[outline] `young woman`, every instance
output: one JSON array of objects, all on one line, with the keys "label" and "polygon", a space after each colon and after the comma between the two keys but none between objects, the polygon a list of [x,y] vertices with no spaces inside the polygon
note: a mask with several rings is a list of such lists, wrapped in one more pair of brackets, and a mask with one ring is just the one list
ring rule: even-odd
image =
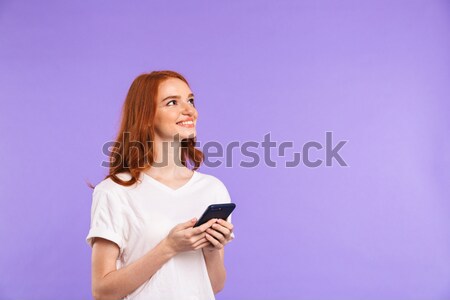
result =
[{"label": "young woman", "polygon": [[[215,177],[196,171],[203,160],[203,153],[195,148],[197,113],[194,103],[194,96],[185,78],[176,72],[168,71],[156,71],[136,78],[130,88],[123,107],[121,126],[111,153],[109,175],[94,188],[90,230],[87,237],[88,244],[92,246],[92,291],[95,299],[162,299],[178,300],[189,299],[210,300],[224,287],[226,275],[224,264],[224,246],[234,238],[231,216],[227,221],[214,219],[198,227],[193,227],[197,219],[210,204],[231,202],[229,194],[223,183]],[[188,169],[188,163],[193,164],[193,169]]]}]

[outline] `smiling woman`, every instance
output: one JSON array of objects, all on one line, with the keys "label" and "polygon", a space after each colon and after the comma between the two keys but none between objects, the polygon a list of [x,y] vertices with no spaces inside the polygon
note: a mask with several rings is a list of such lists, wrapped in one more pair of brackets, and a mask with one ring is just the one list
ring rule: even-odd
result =
[{"label": "smiling woman", "polygon": [[[132,185],[138,181],[140,173],[154,164],[158,153],[164,155],[169,152],[155,151],[155,147],[166,144],[171,140],[170,133],[181,141],[176,150],[182,149],[179,163],[186,167],[188,160],[194,165],[193,170],[198,169],[203,160],[203,153],[195,147],[196,140],[195,123],[190,131],[182,130],[178,131],[183,126],[176,126],[177,122],[187,119],[197,120],[198,114],[193,104],[193,95],[186,80],[181,74],[171,71],[158,71],[138,76],[131,85],[122,110],[122,117],[121,126],[111,151],[109,175],[105,179],[110,178],[116,183],[127,186]],[[125,171],[129,172],[132,177],[127,182],[122,180],[116,175]],[[172,129],[165,128],[172,125]],[[187,106],[187,102],[192,103]]]},{"label": "smiling woman", "polygon": [[[211,299],[224,287],[226,274],[224,263],[224,246],[234,238],[231,216],[226,220],[213,219],[202,225],[194,228],[196,218],[211,204],[232,202],[224,184],[218,178],[197,171],[203,160],[203,153],[195,148],[197,113],[194,103],[194,96],[185,77],[173,71],[157,71],[137,77],[131,86],[123,107],[121,127],[110,156],[110,170],[105,179],[94,187],[90,229],[86,240],[92,248],[92,291],[95,299]],[[187,160],[193,164],[193,169],[188,169]],[[130,140],[121,140],[126,134]]]}]

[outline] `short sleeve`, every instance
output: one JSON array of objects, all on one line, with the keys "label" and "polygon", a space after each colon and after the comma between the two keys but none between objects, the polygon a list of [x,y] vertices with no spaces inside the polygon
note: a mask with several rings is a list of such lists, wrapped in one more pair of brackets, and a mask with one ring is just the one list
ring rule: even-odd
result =
[{"label": "short sleeve", "polygon": [[95,188],[92,196],[91,219],[90,229],[86,241],[92,248],[94,238],[97,237],[104,238],[117,244],[120,250],[120,254],[121,256],[125,247],[124,228],[124,219],[122,201],[115,192]]},{"label": "short sleeve", "polygon": [[[220,181],[219,182],[219,186],[218,190],[217,203],[232,203],[230,195],[225,185]],[[233,213],[232,212],[228,218],[227,217],[227,222],[232,223],[232,217]],[[235,236],[234,232],[231,233],[231,234],[231,235],[234,240]]]}]

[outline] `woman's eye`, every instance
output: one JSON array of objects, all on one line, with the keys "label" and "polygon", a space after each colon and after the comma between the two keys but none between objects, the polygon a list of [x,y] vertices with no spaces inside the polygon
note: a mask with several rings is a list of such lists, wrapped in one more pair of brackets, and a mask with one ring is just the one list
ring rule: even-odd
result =
[{"label": "woman's eye", "polygon": [[[176,105],[174,104],[176,104],[176,100],[171,100],[165,105],[170,106]],[[189,102],[194,106],[195,106],[194,103],[194,99],[189,99],[188,102]],[[172,104],[173,102],[173,105]]]}]

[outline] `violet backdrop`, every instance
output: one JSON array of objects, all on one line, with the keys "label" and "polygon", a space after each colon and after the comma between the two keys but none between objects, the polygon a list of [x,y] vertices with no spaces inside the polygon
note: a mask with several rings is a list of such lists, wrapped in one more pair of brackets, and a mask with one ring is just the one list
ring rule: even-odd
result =
[{"label": "violet backdrop", "polygon": [[[283,159],[272,149],[272,156],[279,164],[275,169],[262,163],[254,168],[239,167],[239,160],[248,160],[234,151],[233,167],[201,168],[200,172],[213,174],[225,183],[237,208],[233,216],[236,238],[226,249],[227,285],[216,299],[450,299],[450,223],[449,219],[450,121],[450,5],[448,1],[331,1],[129,1],[4,1],[0,2],[0,131],[2,139],[0,185],[1,202],[0,217],[0,299],[90,299],[90,249],[85,242],[90,220],[91,192],[84,181],[100,182],[108,171],[99,165],[105,158],[101,145],[113,139],[118,128],[120,110],[129,86],[136,75],[153,70],[172,69],[183,73],[191,84],[199,111],[198,140],[202,142],[261,141],[269,131],[274,142],[292,141],[295,147]],[[333,131],[333,141],[348,140],[340,154],[350,166],[341,168],[334,160],[334,166],[284,168],[283,164],[309,140],[324,143],[326,131]],[[324,159],[322,151],[311,151],[312,158]]]}]

